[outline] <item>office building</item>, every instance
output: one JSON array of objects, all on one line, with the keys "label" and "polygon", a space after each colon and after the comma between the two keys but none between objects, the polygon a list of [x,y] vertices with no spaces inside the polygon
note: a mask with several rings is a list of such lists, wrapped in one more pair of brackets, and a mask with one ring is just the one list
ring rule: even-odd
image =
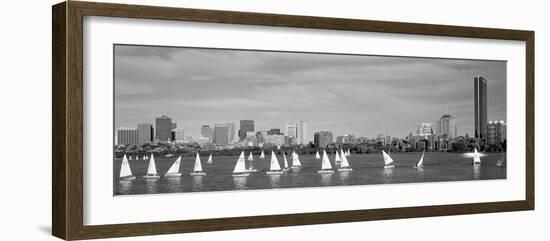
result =
[{"label": "office building", "polygon": [[201,128],[201,133],[202,137],[208,138],[210,143],[211,142],[213,141],[213,135],[214,131],[210,125],[202,125]]},{"label": "office building", "polygon": [[138,135],[138,143],[141,144],[147,143],[153,141],[154,133],[153,125],[151,124],[145,123],[141,123],[137,125]]},{"label": "office building", "polygon": [[247,136],[246,132],[254,132],[254,120],[240,120],[240,128],[238,134],[239,132],[239,137],[241,141],[245,139]]},{"label": "office building", "polygon": [[278,128],[274,128],[270,129],[268,132],[267,130],[267,135],[282,135],[281,130]]},{"label": "office building", "polygon": [[486,135],[488,144],[497,145],[503,144],[506,139],[506,124],[504,121],[500,120],[501,121],[490,121],[487,125],[487,131]]},{"label": "office building", "polygon": [[138,129],[134,128],[128,128],[122,127],[118,129],[117,130],[117,144],[120,145],[138,144]]},{"label": "office building", "polygon": [[222,124],[215,124],[214,129],[214,143],[220,145],[228,145],[230,142],[230,129],[231,125],[229,123],[226,123]]},{"label": "office building", "polygon": [[298,144],[302,144],[304,145],[309,144],[309,141],[307,131],[307,122],[302,120],[298,123],[297,136],[297,140]]},{"label": "office building", "polygon": [[173,140],[177,143],[183,143],[185,140],[184,129],[182,128],[175,128],[174,130],[173,128],[174,135]]},{"label": "office building", "polygon": [[479,76],[474,78],[474,130],[476,138],[485,139],[486,132],[487,118],[487,80],[483,77]]},{"label": "office building", "polygon": [[286,122],[285,127],[285,135],[292,138],[297,138],[297,132],[298,134],[297,127],[297,123],[292,121],[288,122]]},{"label": "office building", "polygon": [[457,126],[455,118],[451,115],[447,113],[440,117],[440,120],[438,121],[440,133],[438,133],[438,135],[442,135],[447,137],[448,138],[453,138],[457,137]]},{"label": "office building", "polygon": [[156,118],[155,125],[155,139],[162,142],[163,141],[169,141],[172,137],[172,131],[175,127],[175,123],[172,123],[172,119],[169,117],[165,115]]}]

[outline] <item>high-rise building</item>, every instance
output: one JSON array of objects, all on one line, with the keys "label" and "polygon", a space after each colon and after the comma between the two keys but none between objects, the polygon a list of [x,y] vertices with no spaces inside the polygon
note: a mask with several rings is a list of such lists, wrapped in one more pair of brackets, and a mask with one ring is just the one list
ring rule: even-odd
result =
[{"label": "high-rise building", "polygon": [[451,115],[447,113],[440,117],[439,124],[440,125],[438,128],[440,131],[439,135],[443,135],[447,137],[448,138],[453,138],[457,137],[457,126],[455,118]]},{"label": "high-rise building", "polygon": [[175,128],[174,130],[173,128],[174,135],[173,140],[177,143],[183,143],[185,141],[184,128]]},{"label": "high-rise building", "polygon": [[424,137],[425,139],[429,136],[433,134],[432,126],[431,123],[421,123],[419,126],[418,124],[417,135]]},{"label": "high-rise building", "polygon": [[134,128],[128,128],[122,127],[118,129],[117,130],[117,144],[119,145],[138,144],[138,129]]},{"label": "high-rise building", "polygon": [[297,132],[298,134],[297,127],[297,123],[292,121],[288,121],[290,122],[286,122],[285,127],[285,132],[286,136],[293,138],[297,138]]},{"label": "high-rise building", "polygon": [[506,139],[506,124],[504,121],[500,120],[501,121],[490,121],[487,125],[487,131],[486,135],[487,141],[489,144],[498,145],[503,143]]},{"label": "high-rise building", "polygon": [[307,133],[307,122],[302,120],[298,124],[297,136],[298,144],[309,144],[309,141]]},{"label": "high-rise building", "polygon": [[201,135],[206,138],[209,138],[210,141],[208,142],[212,142],[213,140],[213,131],[212,127],[209,126],[211,125],[202,125],[201,128]]},{"label": "high-rise building", "polygon": [[153,130],[154,131],[152,124],[145,123],[141,123],[137,125],[138,133],[138,143],[140,144],[147,143],[153,141],[154,134]]},{"label": "high-rise building", "polygon": [[160,141],[168,141],[171,139],[172,135],[172,131],[175,127],[174,123],[172,123],[172,119],[165,115],[160,116],[162,117],[157,117],[155,123],[155,139],[159,140]]},{"label": "high-rise building", "polygon": [[227,145],[231,142],[230,135],[230,127],[231,127],[230,123],[225,123],[223,124],[215,124],[214,129],[214,143],[220,145]]},{"label": "high-rise building", "polygon": [[247,136],[246,132],[253,132],[254,130],[254,120],[240,120],[240,122],[239,137],[241,141],[245,139]]},{"label": "high-rise building", "polygon": [[281,135],[267,135],[264,140],[266,144],[271,144],[277,146],[281,146],[285,144],[285,136]]},{"label": "high-rise building", "polygon": [[325,148],[333,143],[333,136],[332,132],[326,131],[319,131],[321,132],[316,132],[314,135],[314,141],[315,147],[320,148]]},{"label": "high-rise building", "polygon": [[235,138],[235,132],[236,128],[235,127],[235,123],[227,123],[229,126],[229,143],[232,143]]},{"label": "high-rise building", "polygon": [[475,137],[478,138],[485,139],[486,135],[487,115],[487,80],[483,77],[479,76],[474,78],[474,127]]}]

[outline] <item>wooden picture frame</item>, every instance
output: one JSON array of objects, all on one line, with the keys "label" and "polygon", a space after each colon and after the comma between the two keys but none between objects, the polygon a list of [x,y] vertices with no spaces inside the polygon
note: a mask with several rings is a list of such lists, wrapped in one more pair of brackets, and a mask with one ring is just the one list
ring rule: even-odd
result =
[{"label": "wooden picture frame", "polygon": [[[316,17],[189,9],[87,2],[69,1],[52,6],[52,102],[53,108],[52,119],[52,232],[54,236],[68,240],[179,233],[302,225],[423,217],[528,210],[534,210],[534,36],[532,31],[453,26]],[[218,23],[356,31],[459,37],[470,38],[525,41],[526,113],[526,154],[525,158],[526,174],[525,199],[497,202],[466,204],[410,207],[311,213],[190,220],[144,223],[85,226],[83,221],[83,62],[83,16],[98,16]]]}]

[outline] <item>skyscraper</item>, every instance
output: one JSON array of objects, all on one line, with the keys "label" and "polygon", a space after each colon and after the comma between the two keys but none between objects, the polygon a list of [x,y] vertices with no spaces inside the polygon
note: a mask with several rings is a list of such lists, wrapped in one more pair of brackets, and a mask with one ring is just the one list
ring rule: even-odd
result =
[{"label": "skyscraper", "polygon": [[297,123],[292,121],[288,121],[290,122],[286,122],[285,127],[285,132],[286,136],[294,138],[297,138],[297,132],[298,134],[297,127]]},{"label": "skyscraper", "polygon": [[453,138],[457,137],[457,126],[455,118],[451,115],[447,113],[443,115],[442,115],[438,123],[439,123],[440,127],[438,128],[441,132],[437,134],[444,135],[445,135],[449,138]]},{"label": "skyscraper", "polygon": [[173,138],[176,143],[183,143],[185,139],[184,130],[184,128],[175,128],[174,130],[173,128],[174,136]]},{"label": "skyscraper", "polygon": [[487,112],[487,80],[483,77],[479,76],[474,78],[474,125],[475,137],[477,138],[486,139]]},{"label": "skyscraper", "polygon": [[118,129],[117,130],[117,144],[120,145],[134,144],[138,144],[138,129],[134,128],[126,128],[122,127]]},{"label": "skyscraper", "polygon": [[213,129],[208,125],[202,125],[201,128],[201,135],[206,138],[209,138],[209,142],[213,141]]},{"label": "skyscraper", "polygon": [[247,132],[254,132],[254,120],[240,120],[240,126],[239,133],[239,137],[241,141],[245,139],[247,136]]},{"label": "skyscraper", "polygon": [[425,138],[428,136],[434,134],[431,132],[433,132],[432,128],[431,123],[421,123],[418,127],[417,131],[417,135],[421,136]]},{"label": "skyscraper", "polygon": [[145,123],[141,123],[137,125],[138,133],[138,143],[141,144],[153,141],[153,136],[154,136],[152,124]]},{"label": "skyscraper", "polygon": [[229,126],[229,143],[230,143],[234,140],[235,136],[235,123],[227,123]]},{"label": "skyscraper", "polygon": [[226,123],[224,124],[215,124],[214,131],[214,143],[218,144],[219,145],[228,145],[230,142],[230,123]]},{"label": "skyscraper", "polygon": [[504,121],[500,120],[501,121],[490,121],[487,125],[487,141],[489,144],[498,145],[502,144],[506,139],[506,124]]},{"label": "skyscraper", "polygon": [[162,117],[158,117],[156,118],[155,127],[155,139],[159,140],[160,141],[168,141],[171,139],[172,131],[175,127],[174,123],[172,123],[172,119],[165,115],[160,116]]},{"label": "skyscraper", "polygon": [[333,136],[332,132],[326,131],[319,131],[321,132],[316,132],[314,135],[314,141],[315,147],[320,148],[325,148],[333,142]]},{"label": "skyscraper", "polygon": [[309,143],[309,141],[307,133],[307,122],[302,120],[298,123],[298,127],[297,134],[298,144],[304,144],[304,145]]}]

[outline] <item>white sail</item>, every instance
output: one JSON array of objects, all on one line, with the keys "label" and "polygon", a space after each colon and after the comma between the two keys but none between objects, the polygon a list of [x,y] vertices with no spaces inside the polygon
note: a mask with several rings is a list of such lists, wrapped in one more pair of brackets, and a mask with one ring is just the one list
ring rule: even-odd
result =
[{"label": "white sail", "polygon": [[172,165],[169,169],[166,174],[175,174],[179,173],[180,166],[181,160],[181,156],[179,156]]},{"label": "white sail", "polygon": [[288,168],[288,163],[285,153],[283,152],[284,165],[284,169],[288,169],[289,167]]},{"label": "white sail", "polygon": [[315,157],[315,159],[318,159],[316,160],[320,159],[321,159],[321,158],[318,151],[317,150]]},{"label": "white sail", "polygon": [[350,168],[349,163],[345,154],[343,150],[341,152],[341,161],[340,168]]},{"label": "white sail", "polygon": [[340,162],[341,160],[340,156],[338,152],[339,151],[336,151],[335,156],[335,160],[336,162]]},{"label": "white sail", "polygon": [[208,164],[212,164],[213,162],[212,158],[212,154],[211,153],[207,161]]},{"label": "white sail", "polygon": [[474,161],[473,159],[474,164],[480,164],[481,162],[480,155],[477,150],[477,148],[475,148],[474,151]]},{"label": "white sail", "polygon": [[129,160],[132,160],[132,156],[130,154],[129,156]]},{"label": "white sail", "polygon": [[260,158],[264,159],[262,158],[265,158],[265,155],[263,149],[260,156]]},{"label": "white sail", "polygon": [[325,150],[323,150],[322,165],[321,169],[324,170],[328,169],[332,169],[332,166],[328,157],[328,155],[327,155]]},{"label": "white sail", "polygon": [[417,165],[417,167],[423,167],[424,151]]},{"label": "white sail", "polygon": [[276,156],[274,152],[272,150],[271,158],[270,167],[270,171],[280,171],[281,169],[280,165]]},{"label": "white sail", "polygon": [[347,156],[351,156],[351,153],[349,149],[347,151]]},{"label": "white sail", "polygon": [[121,165],[120,174],[120,178],[127,177],[133,176],[132,175],[132,174],[130,166],[127,158],[125,154],[124,156]]},{"label": "white sail", "polygon": [[157,175],[157,171],[155,162],[153,154],[151,154],[151,156],[148,167],[147,175],[157,176],[155,175]]},{"label": "white sail", "polygon": [[393,162],[393,160],[386,152],[382,151],[385,164],[385,166],[389,166],[393,165],[394,160]]},{"label": "white sail", "polygon": [[238,160],[233,171],[233,173],[242,173],[246,172],[246,166],[244,154],[244,150],[240,155]]},{"label": "white sail", "polygon": [[202,172],[203,170],[202,171],[202,166],[199,154],[197,151],[194,167],[193,172]]},{"label": "white sail", "polygon": [[251,151],[248,158],[248,161],[253,161],[253,159],[254,161],[253,156]]},{"label": "white sail", "polygon": [[292,159],[292,166],[299,167],[301,166],[301,162],[300,162],[298,154],[296,154],[293,150],[292,156],[293,154]]}]

